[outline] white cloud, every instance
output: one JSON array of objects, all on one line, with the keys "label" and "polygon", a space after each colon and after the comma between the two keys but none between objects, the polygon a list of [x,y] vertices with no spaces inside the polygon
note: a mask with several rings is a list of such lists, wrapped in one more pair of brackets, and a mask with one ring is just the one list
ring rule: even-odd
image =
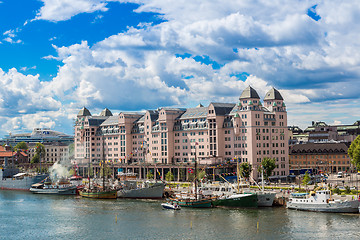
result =
[{"label": "white cloud", "polygon": [[[6,37],[2,40],[12,44],[17,43],[21,43],[23,42],[19,39],[15,40],[13,39],[16,38],[16,35],[14,30],[8,30],[3,33],[3,35]],[[18,30],[20,29],[16,29],[16,32],[20,31]]]},{"label": "white cloud", "polygon": [[[136,12],[154,12],[166,21],[156,25],[144,22],[135,27],[129,27],[127,31],[111,36],[91,46],[85,41],[69,46],[58,47],[54,45],[57,55],[44,57],[46,59],[55,59],[63,63],[52,81],[43,84],[38,80],[38,76],[22,75],[23,78],[35,78],[44,96],[36,98],[31,102],[45,102],[52,109],[65,107],[60,101],[68,103],[72,110],[86,105],[92,109],[106,107],[119,110],[134,110],[164,106],[183,106],[191,102],[205,100],[214,101],[235,102],[243,89],[248,85],[253,86],[262,97],[273,86],[279,90],[285,99],[290,114],[289,121],[304,123],[309,120],[333,119],[344,122],[350,118],[344,120],[332,114],[324,106],[335,104],[330,110],[337,114],[351,114],[355,117],[354,105],[348,102],[344,103],[347,98],[358,99],[360,70],[360,32],[353,29],[360,29],[360,6],[354,2],[308,1],[277,1],[257,0],[229,1],[225,3],[221,0],[208,1],[198,0],[188,1],[146,0],[113,0],[113,2],[131,2],[140,4]],[[108,9],[110,1],[90,0],[71,1],[41,0],[45,4],[37,13],[36,20],[65,21],[78,14],[96,12],[95,20],[99,19]],[[307,16],[308,9],[317,4],[315,11],[321,18],[318,22]],[[9,29],[4,36],[9,41],[14,41],[15,32]],[[23,113],[30,111],[31,107],[27,108],[16,107],[16,111]],[[346,110],[336,111],[340,99]],[[250,74],[246,80],[239,76],[244,73]],[[29,97],[34,97],[34,90],[30,89]],[[10,96],[14,94],[15,89],[5,93]],[[197,56],[208,60],[198,61]],[[28,101],[23,93],[21,97]]]},{"label": "white cloud", "polygon": [[107,11],[106,5],[106,1],[100,0],[75,0],[77,1],[69,0],[60,0],[62,1],[54,0],[41,0],[44,4],[41,8],[37,14],[36,18],[33,20],[42,20],[55,21],[53,22],[68,20],[72,17],[78,14],[83,13],[91,13],[97,11]]},{"label": "white cloud", "polygon": [[33,113],[39,111],[46,111],[58,109],[61,105],[59,101],[55,100],[48,92],[44,91],[44,87],[45,83],[40,82],[39,75],[24,75],[13,68],[8,71],[7,73],[0,69],[0,84],[5,87],[0,89],[0,111],[1,115],[14,116],[19,112],[28,113]]}]

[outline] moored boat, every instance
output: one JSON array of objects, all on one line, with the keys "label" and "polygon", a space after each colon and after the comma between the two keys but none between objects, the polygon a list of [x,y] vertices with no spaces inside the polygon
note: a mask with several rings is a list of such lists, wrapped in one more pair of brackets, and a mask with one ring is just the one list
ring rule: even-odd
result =
[{"label": "moored boat", "polygon": [[313,191],[309,194],[303,193],[293,193],[289,199],[287,203],[287,208],[290,209],[309,211],[325,212],[344,213],[354,213],[359,212],[359,200],[350,200],[334,199],[331,195],[331,190],[319,190],[317,191]]},{"label": "moored boat", "polygon": [[187,198],[176,199],[170,198],[171,202],[172,202],[182,207],[201,208],[211,208],[212,206],[212,198],[196,199],[190,199],[192,198],[185,199]]},{"label": "moored boat", "polygon": [[135,181],[126,181],[122,184],[122,188],[118,190],[117,195],[120,198],[131,198],[152,199],[161,199],[163,195],[165,186],[165,183],[161,182],[153,183],[147,182],[139,183],[139,184]]},{"label": "moored boat", "polygon": [[22,190],[29,191],[29,190],[33,184],[43,181],[48,175],[49,174],[38,174],[36,175],[28,173],[19,173],[19,170],[16,168],[3,168],[5,169],[0,169],[0,189],[5,190]]},{"label": "moored boat", "polygon": [[70,184],[50,184],[38,183],[31,186],[30,191],[33,193],[42,194],[46,194],[65,195],[75,195],[76,193],[77,187]]},{"label": "moored boat", "polygon": [[116,199],[117,197],[117,192],[116,190],[102,191],[90,190],[84,189],[79,191],[80,196],[87,198],[104,199]]},{"label": "moored boat", "polygon": [[251,207],[255,208],[258,207],[257,196],[256,194],[252,193],[237,193],[239,194],[234,194],[226,196],[227,195],[220,197],[212,202],[213,206],[230,207]]}]

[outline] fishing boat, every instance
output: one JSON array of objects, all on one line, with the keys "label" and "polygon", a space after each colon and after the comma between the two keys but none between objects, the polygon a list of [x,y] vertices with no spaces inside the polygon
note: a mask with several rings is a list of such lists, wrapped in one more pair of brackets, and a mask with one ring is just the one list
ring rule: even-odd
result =
[{"label": "fishing boat", "polygon": [[194,165],[195,171],[194,170],[195,176],[194,183],[195,189],[194,194],[188,194],[184,196],[180,196],[179,198],[170,198],[171,202],[175,204],[180,205],[181,207],[202,208],[208,208],[212,207],[212,202],[215,198],[205,196],[201,194],[198,194],[198,190],[197,167],[196,147],[198,144],[197,142],[195,145],[195,167]]},{"label": "fishing boat", "polygon": [[359,212],[359,200],[350,200],[334,199],[331,194],[331,190],[319,190],[317,191],[313,191],[309,194],[305,193],[293,193],[289,199],[287,203],[287,208],[290,209],[309,211],[323,212],[344,213],[355,213]]},{"label": "fishing boat", "polygon": [[234,194],[226,196],[226,195],[223,196],[218,198],[212,202],[213,206],[228,207],[246,207],[244,208],[251,207],[249,208],[258,206],[257,201],[257,195],[253,193],[237,193],[239,194]]},{"label": "fishing boat", "polygon": [[245,191],[247,192],[251,192],[256,194],[257,196],[258,207],[271,207],[273,204],[274,200],[276,196],[276,192],[272,191],[269,191],[265,190],[264,185],[264,179],[263,168],[261,168],[262,178],[262,184],[261,188],[253,178],[253,180],[258,188],[259,189],[249,189]]},{"label": "fishing boat", "polygon": [[240,186],[242,186],[240,175],[238,160],[237,163],[237,187],[235,187],[224,178],[220,175],[221,178],[227,183],[228,187],[223,187],[220,189],[225,191],[221,191],[222,195],[215,195],[219,197],[213,201],[212,205],[216,207],[225,207],[248,208],[254,208],[258,207],[258,198],[256,193],[240,191]]},{"label": "fishing boat", "polygon": [[172,202],[168,202],[166,203],[162,203],[161,206],[166,209],[175,210],[181,210],[181,207],[179,205],[171,203]]}]

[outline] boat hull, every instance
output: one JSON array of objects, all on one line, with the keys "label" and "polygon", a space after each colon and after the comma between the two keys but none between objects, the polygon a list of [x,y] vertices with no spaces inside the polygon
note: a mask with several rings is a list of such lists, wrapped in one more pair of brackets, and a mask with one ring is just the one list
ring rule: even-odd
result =
[{"label": "boat hull", "polygon": [[256,194],[239,194],[235,195],[217,199],[212,202],[213,206],[220,207],[229,207],[254,208],[258,207],[257,196]]},{"label": "boat hull", "polygon": [[177,204],[181,207],[199,208],[211,208],[212,206],[212,200],[210,199],[195,200],[187,199],[172,199],[172,202]]},{"label": "boat hull", "polygon": [[287,208],[290,209],[306,211],[324,212],[343,213],[358,213],[359,211],[359,201],[357,200],[354,200],[350,201],[337,202],[321,203],[313,203],[315,204],[307,203],[300,203],[288,202],[287,204]]},{"label": "boat hull", "polygon": [[21,179],[13,178],[0,178],[0,189],[3,190],[18,190],[29,191],[32,185],[39,182],[43,181],[48,175],[46,174],[41,174],[43,175],[39,175],[28,177],[28,176]]},{"label": "boat hull", "polygon": [[271,207],[273,204],[276,194],[277,193],[268,192],[270,193],[264,192],[265,193],[260,192],[256,192],[257,196],[258,207]]},{"label": "boat hull", "polygon": [[129,198],[148,199],[161,199],[163,196],[165,185],[164,183],[156,183],[153,185],[148,187],[132,189],[124,189],[118,190],[117,195],[117,197],[122,198]]},{"label": "boat hull", "polygon": [[179,210],[182,208],[178,205],[176,205],[168,203],[162,203],[161,206],[166,209],[175,210]]},{"label": "boat hull", "polygon": [[80,196],[87,198],[104,199],[116,199],[117,197],[117,191],[115,190],[111,190],[113,191],[107,191],[93,192],[79,191]]},{"label": "boat hull", "polygon": [[75,185],[74,187],[62,188],[54,189],[44,189],[30,188],[30,190],[32,193],[41,194],[45,194],[62,195],[75,195],[76,193],[77,188]]}]

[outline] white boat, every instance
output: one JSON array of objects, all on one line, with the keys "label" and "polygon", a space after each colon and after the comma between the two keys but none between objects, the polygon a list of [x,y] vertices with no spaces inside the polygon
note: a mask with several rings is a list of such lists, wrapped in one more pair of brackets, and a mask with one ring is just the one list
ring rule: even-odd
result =
[{"label": "white boat", "polygon": [[180,210],[181,208],[179,205],[170,203],[162,203],[161,206],[166,209],[176,210]]},{"label": "white boat", "polygon": [[163,196],[165,185],[165,183],[161,182],[154,183],[148,182],[139,183],[135,181],[124,181],[120,190],[118,190],[117,195],[120,198],[128,198],[157,199],[161,199]]},{"label": "white boat", "polygon": [[287,208],[290,209],[310,211],[326,212],[343,213],[352,213],[359,212],[359,200],[349,200],[333,199],[331,195],[331,190],[319,190],[315,192],[313,190],[310,194],[302,193],[296,193],[292,194],[287,203]]},{"label": "white boat", "polygon": [[76,193],[77,187],[71,184],[67,183],[45,184],[47,183],[38,183],[31,186],[30,190],[32,193],[43,194],[47,194],[66,195],[75,195]]}]

